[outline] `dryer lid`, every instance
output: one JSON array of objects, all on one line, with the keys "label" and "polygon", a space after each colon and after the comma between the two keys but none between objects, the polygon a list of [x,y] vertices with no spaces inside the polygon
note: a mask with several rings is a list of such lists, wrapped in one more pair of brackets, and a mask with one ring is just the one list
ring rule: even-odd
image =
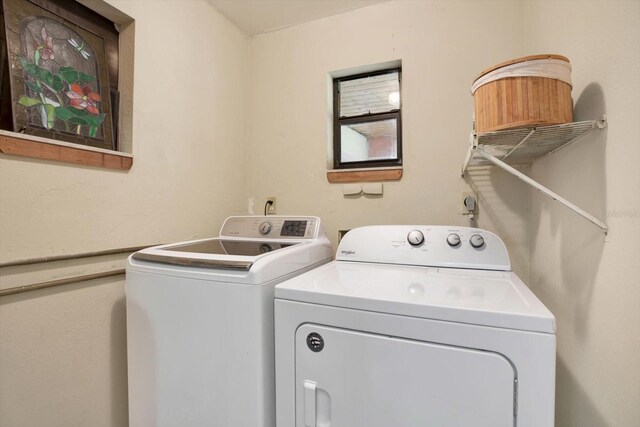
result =
[{"label": "dryer lid", "polygon": [[553,315],[513,272],[444,268],[436,268],[355,262],[336,261],[277,285],[275,292],[276,298],[295,301],[382,313],[502,328],[549,333],[555,333],[555,320]]}]

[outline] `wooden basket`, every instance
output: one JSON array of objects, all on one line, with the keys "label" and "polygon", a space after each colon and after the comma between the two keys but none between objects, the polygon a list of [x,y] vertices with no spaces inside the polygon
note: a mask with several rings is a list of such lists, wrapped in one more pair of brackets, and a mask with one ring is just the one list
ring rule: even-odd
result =
[{"label": "wooden basket", "polygon": [[[534,126],[561,124],[573,121],[573,113],[571,93],[571,84],[564,81],[553,78],[532,75],[501,78],[479,86],[474,93],[475,115],[475,130],[477,134],[500,130]],[[551,59],[569,62],[566,57],[559,55],[535,55],[515,59],[498,64],[482,71],[474,83],[487,74],[511,65],[532,61],[547,60]]]}]

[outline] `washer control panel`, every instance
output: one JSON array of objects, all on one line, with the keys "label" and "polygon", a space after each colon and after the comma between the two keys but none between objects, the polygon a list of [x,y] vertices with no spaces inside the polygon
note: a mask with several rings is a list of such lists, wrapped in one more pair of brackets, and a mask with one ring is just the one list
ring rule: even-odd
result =
[{"label": "washer control panel", "polygon": [[507,271],[511,270],[510,262],[507,250],[501,239],[493,233],[485,230],[466,227],[386,225],[388,226],[369,226],[353,229],[343,237],[339,245],[336,260],[431,266],[436,267],[468,268]]},{"label": "washer control panel", "polygon": [[321,230],[321,226],[319,218],[315,217],[295,216],[237,216],[227,218],[220,232],[220,237],[237,237],[255,239],[301,240],[317,238]]}]

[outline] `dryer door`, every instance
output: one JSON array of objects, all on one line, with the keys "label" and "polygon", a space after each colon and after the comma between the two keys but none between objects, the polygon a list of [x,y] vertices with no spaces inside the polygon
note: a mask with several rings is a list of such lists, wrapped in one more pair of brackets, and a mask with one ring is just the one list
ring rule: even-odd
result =
[{"label": "dryer door", "polygon": [[496,353],[397,338],[309,324],[298,327],[296,334],[296,427],[513,427],[516,377],[513,367],[505,357]]}]

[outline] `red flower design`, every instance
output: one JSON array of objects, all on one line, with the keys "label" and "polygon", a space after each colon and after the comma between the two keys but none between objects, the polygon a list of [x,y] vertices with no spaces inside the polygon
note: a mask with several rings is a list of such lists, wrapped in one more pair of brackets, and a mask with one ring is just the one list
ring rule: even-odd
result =
[{"label": "red flower design", "polygon": [[65,92],[70,99],[70,105],[75,108],[81,110],[87,109],[85,110],[91,114],[96,115],[100,113],[96,102],[101,102],[101,98],[99,94],[92,91],[89,85],[86,85],[83,89],[79,84],[75,83],[71,85],[71,91]]}]

